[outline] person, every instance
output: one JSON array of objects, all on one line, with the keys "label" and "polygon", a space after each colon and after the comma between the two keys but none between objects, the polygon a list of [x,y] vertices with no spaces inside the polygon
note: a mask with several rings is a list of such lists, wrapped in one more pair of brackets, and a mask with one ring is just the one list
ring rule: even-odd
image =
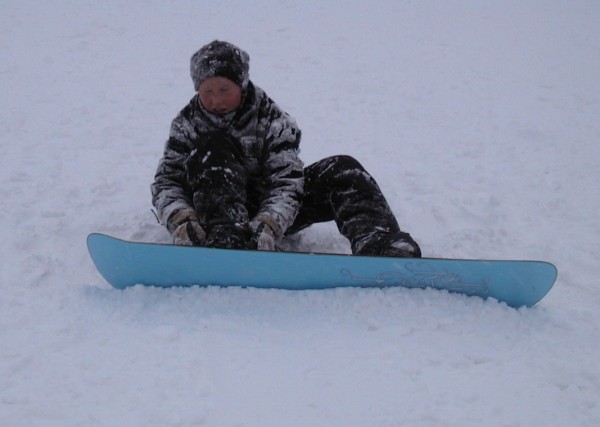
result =
[{"label": "person", "polygon": [[301,132],[294,119],[284,111],[260,88],[249,79],[249,54],[231,43],[216,40],[199,49],[190,59],[190,73],[196,92],[191,100],[172,121],[169,135],[151,187],[152,199],[159,220],[172,235],[174,244],[236,249],[276,250],[279,241],[317,222],[335,221],[340,233],[349,240],[353,255],[408,257],[421,257],[420,248],[408,233],[402,231],[376,181],[355,158],[345,155],[332,156],[305,167],[299,156]]}]

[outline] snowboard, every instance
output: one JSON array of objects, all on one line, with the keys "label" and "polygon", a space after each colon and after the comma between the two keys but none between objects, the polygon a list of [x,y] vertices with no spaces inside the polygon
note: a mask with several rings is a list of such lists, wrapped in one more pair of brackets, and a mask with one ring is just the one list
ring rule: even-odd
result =
[{"label": "snowboard", "polygon": [[89,253],[100,274],[115,288],[122,289],[139,284],[162,287],[183,286],[232,286],[294,290],[316,290],[339,287],[387,287],[430,288],[485,298],[493,298],[515,308],[534,305],[546,295],[553,285],[557,276],[557,270],[551,263],[538,261],[471,260],[422,258],[395,258],[305,253],[275,252],[206,248],[126,241],[102,234],[90,234],[87,239]]}]

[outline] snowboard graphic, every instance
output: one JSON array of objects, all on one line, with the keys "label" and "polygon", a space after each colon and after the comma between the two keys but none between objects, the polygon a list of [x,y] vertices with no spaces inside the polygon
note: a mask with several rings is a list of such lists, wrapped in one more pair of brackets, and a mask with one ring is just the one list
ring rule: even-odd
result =
[{"label": "snowboard graphic", "polygon": [[512,307],[532,306],[544,297],[552,287],[557,276],[555,265],[540,261],[503,261],[436,259],[429,258],[415,259],[300,253],[250,251],[193,247],[125,241],[101,234],[90,234],[87,239],[89,253],[100,274],[115,288],[121,289],[138,284],[163,287],[180,286],[233,286],[295,290],[313,290],[340,287],[384,287],[431,288],[486,298],[494,298]]}]

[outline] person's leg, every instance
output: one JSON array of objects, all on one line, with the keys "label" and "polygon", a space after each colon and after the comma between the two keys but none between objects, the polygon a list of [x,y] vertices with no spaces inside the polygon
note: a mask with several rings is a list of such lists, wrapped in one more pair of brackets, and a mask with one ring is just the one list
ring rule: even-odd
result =
[{"label": "person's leg", "polygon": [[223,133],[209,133],[204,136],[186,163],[186,170],[193,197],[194,208],[197,212],[200,223],[207,233],[206,246],[224,248],[250,248],[250,231],[248,225],[249,219],[246,207],[246,192],[247,172],[242,162],[240,148],[237,141]]},{"label": "person's leg", "polygon": [[352,253],[356,255],[409,256],[420,257],[420,249],[408,233],[402,232],[387,202],[375,180],[358,161],[349,156],[334,156],[322,160],[305,168],[305,194],[300,212],[288,234],[292,234],[314,223],[334,220],[340,232],[350,241]]}]

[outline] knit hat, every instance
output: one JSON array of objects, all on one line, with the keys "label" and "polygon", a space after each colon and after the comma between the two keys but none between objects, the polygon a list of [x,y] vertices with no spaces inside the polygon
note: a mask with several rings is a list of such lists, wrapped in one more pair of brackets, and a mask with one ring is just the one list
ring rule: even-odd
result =
[{"label": "knit hat", "polygon": [[199,49],[191,58],[190,65],[190,74],[193,81],[195,90],[197,91],[202,82],[211,77],[224,77],[239,85],[244,90],[249,82],[249,56],[246,52],[230,43],[222,41],[216,40]]}]

